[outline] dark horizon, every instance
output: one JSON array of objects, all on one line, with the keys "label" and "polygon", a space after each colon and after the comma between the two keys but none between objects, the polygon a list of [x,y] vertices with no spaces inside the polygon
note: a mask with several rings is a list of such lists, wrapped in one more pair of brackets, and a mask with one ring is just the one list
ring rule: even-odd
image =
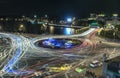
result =
[{"label": "dark horizon", "polygon": [[35,14],[39,16],[45,16],[43,15],[48,14],[48,16],[55,17],[63,17],[63,18],[67,16],[78,16],[82,18],[82,17],[86,17],[89,16],[90,13],[103,13],[107,14],[118,13],[119,15],[120,0],[104,1],[106,0],[89,0],[91,1],[85,0],[58,0],[60,1],[56,0],[18,0],[20,1],[16,0],[1,0],[0,3],[0,16],[5,15],[3,16],[8,15],[14,15],[12,16],[16,15],[20,16],[21,15],[25,15],[30,16]]}]

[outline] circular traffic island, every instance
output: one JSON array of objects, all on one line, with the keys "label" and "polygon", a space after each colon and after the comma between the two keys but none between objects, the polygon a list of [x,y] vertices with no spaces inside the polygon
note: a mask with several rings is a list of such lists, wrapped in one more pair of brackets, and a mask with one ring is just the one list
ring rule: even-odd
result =
[{"label": "circular traffic island", "polygon": [[35,45],[38,47],[48,48],[55,49],[69,49],[73,48],[77,46],[79,46],[83,43],[79,40],[75,39],[61,38],[49,38],[47,39],[41,40],[36,42]]}]

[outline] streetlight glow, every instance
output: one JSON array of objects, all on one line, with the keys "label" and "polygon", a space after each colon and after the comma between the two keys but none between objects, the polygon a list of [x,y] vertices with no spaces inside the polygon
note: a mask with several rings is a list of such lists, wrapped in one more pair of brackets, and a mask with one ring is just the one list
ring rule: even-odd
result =
[{"label": "streetlight glow", "polygon": [[67,18],[67,22],[72,22],[72,18]]}]

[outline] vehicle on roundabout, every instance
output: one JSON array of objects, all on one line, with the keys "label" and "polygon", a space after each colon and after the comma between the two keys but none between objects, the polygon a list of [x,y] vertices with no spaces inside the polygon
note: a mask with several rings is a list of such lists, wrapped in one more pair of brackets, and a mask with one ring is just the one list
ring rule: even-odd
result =
[{"label": "vehicle on roundabout", "polygon": [[99,60],[95,60],[93,61],[88,65],[92,68],[96,68],[102,66],[102,62],[98,61]]}]

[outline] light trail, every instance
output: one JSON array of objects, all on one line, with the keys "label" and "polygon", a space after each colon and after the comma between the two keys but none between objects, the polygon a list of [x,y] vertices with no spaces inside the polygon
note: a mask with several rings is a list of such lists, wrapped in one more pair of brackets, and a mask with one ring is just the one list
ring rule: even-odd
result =
[{"label": "light trail", "polygon": [[79,37],[85,36],[89,34],[95,30],[95,28],[90,28],[90,29],[80,34],[71,35],[63,36],[65,35],[61,36],[52,36],[39,38],[34,38],[31,42],[31,46],[35,49],[40,50],[38,49],[42,49],[42,48],[35,46],[34,43],[38,41],[43,40],[50,38],[66,38]]},{"label": "light trail", "polygon": [[[31,44],[28,39],[27,41],[27,39],[22,37],[23,36],[19,36],[10,34],[1,33],[1,34],[6,36],[12,40],[12,44],[11,42],[12,46],[12,49],[10,51],[11,54],[13,52],[15,54],[13,56],[4,67],[2,70],[4,72],[11,74],[18,74],[31,73],[35,71],[23,71],[13,70],[13,66],[15,65],[18,60],[19,62],[19,60],[24,54],[27,50],[24,48],[27,48],[27,46],[31,46],[31,47],[35,48],[37,47],[33,44],[36,42],[40,40],[47,39],[48,39],[48,37],[42,38],[34,39],[33,40],[35,41],[31,41]],[[64,36],[53,36],[49,37],[50,38],[67,38],[78,37],[85,36],[94,31],[96,29],[94,28],[90,28],[90,29],[86,31],[81,34],[74,35]],[[16,50],[15,53],[14,52],[12,51]],[[28,43],[25,42],[28,41]]]},{"label": "light trail", "polygon": [[[27,49],[27,46],[29,46],[29,42],[28,39],[24,38],[26,37],[13,35],[12,34],[0,33],[1,34],[11,39],[12,41],[11,45],[11,49],[10,49],[9,53],[13,53],[12,54],[14,53],[13,57],[9,60],[8,61],[8,62],[1,71],[6,72],[4,73],[15,74],[21,74],[30,73],[34,71],[23,71],[13,70],[13,67],[19,59],[23,56]],[[27,44],[26,42],[27,40]],[[14,52],[15,50],[15,54]]]},{"label": "light trail", "polygon": [[20,58],[20,56],[22,52],[21,53],[22,50],[20,42],[22,40],[18,39],[17,40],[18,45],[17,43],[18,47],[18,48],[15,55],[13,57],[4,68],[5,71],[9,73],[13,72],[12,69],[13,66],[18,59],[19,56]]}]

